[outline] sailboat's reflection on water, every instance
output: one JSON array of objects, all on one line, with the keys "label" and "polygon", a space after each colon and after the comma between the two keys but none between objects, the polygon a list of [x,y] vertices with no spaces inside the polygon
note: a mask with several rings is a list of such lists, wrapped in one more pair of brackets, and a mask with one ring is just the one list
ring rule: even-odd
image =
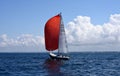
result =
[{"label": "sailboat's reflection on water", "polygon": [[47,59],[46,60],[44,64],[44,67],[47,71],[49,75],[50,76],[61,76],[62,72],[61,74],[60,68],[63,64],[63,61],[59,60]]}]

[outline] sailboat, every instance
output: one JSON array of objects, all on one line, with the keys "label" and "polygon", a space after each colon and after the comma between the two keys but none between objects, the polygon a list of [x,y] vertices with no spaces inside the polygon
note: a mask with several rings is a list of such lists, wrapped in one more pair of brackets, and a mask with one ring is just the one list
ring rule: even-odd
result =
[{"label": "sailboat", "polygon": [[[69,58],[68,53],[67,42],[66,38],[64,26],[61,13],[59,14],[55,16],[54,16],[47,21],[45,25],[44,31],[45,35],[45,47],[48,52],[49,50],[49,56],[53,59],[65,60],[69,60],[70,56]],[[53,53],[53,51],[58,51],[57,54]]]}]

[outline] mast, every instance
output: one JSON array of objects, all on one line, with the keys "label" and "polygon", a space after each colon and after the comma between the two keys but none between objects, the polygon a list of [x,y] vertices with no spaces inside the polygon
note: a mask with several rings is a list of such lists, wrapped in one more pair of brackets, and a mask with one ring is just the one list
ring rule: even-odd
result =
[{"label": "mast", "polygon": [[64,24],[63,22],[61,13],[59,14],[60,16],[60,24],[59,28],[60,26],[59,38],[58,51],[58,55],[65,54],[67,54],[68,51],[67,46],[67,42],[65,33]]}]

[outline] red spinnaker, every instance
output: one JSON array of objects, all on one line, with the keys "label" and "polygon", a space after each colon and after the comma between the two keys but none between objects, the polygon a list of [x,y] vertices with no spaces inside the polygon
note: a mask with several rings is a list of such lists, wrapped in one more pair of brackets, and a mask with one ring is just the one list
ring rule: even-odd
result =
[{"label": "red spinnaker", "polygon": [[53,51],[57,49],[58,49],[59,38],[59,34],[60,28],[59,29],[60,25],[60,22],[61,18],[60,17],[62,16],[59,15],[57,15],[51,18],[46,22],[44,30],[45,36],[45,46],[48,51]]}]

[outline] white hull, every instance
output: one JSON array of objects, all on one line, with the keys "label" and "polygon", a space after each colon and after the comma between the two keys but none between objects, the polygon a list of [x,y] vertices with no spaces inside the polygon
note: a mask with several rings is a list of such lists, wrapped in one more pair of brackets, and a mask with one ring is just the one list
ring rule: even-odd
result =
[{"label": "white hull", "polygon": [[65,60],[69,60],[69,57],[67,56],[60,55],[56,55],[52,53],[49,53],[49,54],[52,59]]}]

